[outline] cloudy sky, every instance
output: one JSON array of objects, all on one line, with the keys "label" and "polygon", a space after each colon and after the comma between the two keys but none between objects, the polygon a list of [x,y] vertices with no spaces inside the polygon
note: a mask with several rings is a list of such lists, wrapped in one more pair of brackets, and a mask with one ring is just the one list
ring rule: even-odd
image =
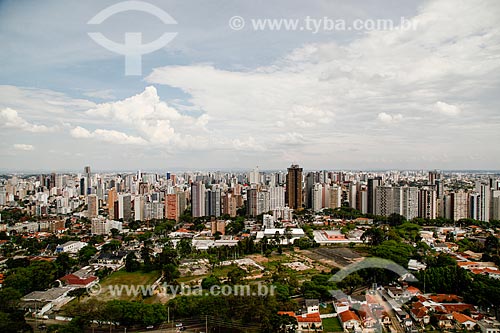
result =
[{"label": "cloudy sky", "polygon": [[[308,169],[500,169],[500,2],[496,0],[377,1],[295,0],[263,1],[147,1],[170,15],[178,23],[169,25],[147,12],[127,11],[112,15],[98,25],[87,24],[100,11],[121,1],[25,1],[2,0],[0,8],[0,170],[80,170],[87,164],[98,170],[179,169],[284,168],[294,161]],[[165,33],[178,33],[173,40],[158,50],[142,56],[142,75],[125,75],[124,56],[107,50],[88,36],[96,31],[118,44],[124,43],[125,32],[141,32],[143,44],[152,42]],[[255,29],[254,22],[260,19],[298,20],[300,29]],[[382,19],[394,22],[394,28],[348,29],[354,21],[371,22]],[[240,16],[246,24],[235,31],[228,23],[233,16]],[[308,18],[322,27],[314,31],[303,27]],[[336,30],[325,26],[325,17],[336,24]]]}]

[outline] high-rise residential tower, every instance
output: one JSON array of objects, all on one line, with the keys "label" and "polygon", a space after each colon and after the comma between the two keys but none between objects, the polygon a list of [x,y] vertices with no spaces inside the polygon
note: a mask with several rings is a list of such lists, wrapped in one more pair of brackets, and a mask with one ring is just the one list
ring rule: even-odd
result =
[{"label": "high-rise residential tower", "polygon": [[302,173],[303,169],[298,166],[292,164],[290,168],[288,168],[286,192],[286,202],[291,209],[297,209],[302,207]]}]

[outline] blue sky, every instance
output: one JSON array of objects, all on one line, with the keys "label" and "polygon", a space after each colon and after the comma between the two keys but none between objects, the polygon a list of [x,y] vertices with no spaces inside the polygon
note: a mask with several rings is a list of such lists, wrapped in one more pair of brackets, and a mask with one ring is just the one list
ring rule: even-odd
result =
[{"label": "blue sky", "polygon": [[[415,1],[147,1],[174,17],[178,24],[166,25],[150,14],[133,11],[116,14],[97,26],[86,24],[95,14],[119,1],[5,1],[0,1],[0,137],[0,168],[11,170],[78,170],[87,163],[101,170],[190,168],[283,168],[295,161],[307,168],[332,168],[375,169],[392,168],[497,169],[500,161],[498,100],[500,56],[500,36],[499,32],[500,4],[494,0],[474,1],[457,4],[454,0]],[[402,17],[415,23],[415,29],[328,31],[254,31],[251,19],[303,19],[307,17],[346,21],[388,19],[398,23]],[[141,32],[146,43],[166,32],[177,32],[177,37],[162,49],[142,56],[142,76],[125,76],[124,57],[104,49],[88,36],[88,32],[101,32],[109,39],[122,43],[126,32]],[[235,14],[245,19],[246,25],[241,31],[232,30],[227,23]]]}]

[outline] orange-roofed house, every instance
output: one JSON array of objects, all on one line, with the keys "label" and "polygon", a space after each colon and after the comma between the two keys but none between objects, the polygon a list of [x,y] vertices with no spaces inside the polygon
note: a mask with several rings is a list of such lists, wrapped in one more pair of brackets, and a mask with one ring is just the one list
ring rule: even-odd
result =
[{"label": "orange-roofed house", "polygon": [[320,332],[323,330],[321,318],[319,312],[307,314],[297,315],[291,311],[278,311],[278,315],[287,315],[291,317],[296,319],[298,324],[296,332],[298,333],[313,332]]},{"label": "orange-roofed house", "polygon": [[297,315],[295,316],[297,320],[298,324],[298,326],[297,333],[308,332],[312,331],[314,332],[318,331],[319,332],[323,330],[322,323],[322,321],[319,313],[309,313],[311,314],[307,314]]},{"label": "orange-roofed house", "polygon": [[455,321],[462,327],[468,330],[474,329],[474,328],[476,325],[476,321],[470,317],[464,314],[456,312],[453,312],[452,315]]},{"label": "orange-roofed house", "polygon": [[91,276],[84,278],[78,276],[73,274],[69,274],[59,279],[63,282],[68,286],[80,288],[88,288],[95,284],[99,281],[98,277],[95,276]]},{"label": "orange-roofed house", "polygon": [[422,294],[420,290],[417,288],[413,286],[408,286],[410,287],[406,287],[408,288],[406,289],[408,293],[409,293],[411,297],[417,296]]},{"label": "orange-roofed house", "polygon": [[348,311],[340,312],[338,316],[341,323],[342,327],[346,330],[350,329],[357,330],[361,329],[361,322],[360,318],[356,315],[356,313],[350,310],[346,310]]}]

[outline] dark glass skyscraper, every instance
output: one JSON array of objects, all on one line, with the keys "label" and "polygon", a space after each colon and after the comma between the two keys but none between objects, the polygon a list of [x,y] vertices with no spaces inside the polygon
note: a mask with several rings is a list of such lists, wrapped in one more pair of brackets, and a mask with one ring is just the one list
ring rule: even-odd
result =
[{"label": "dark glass skyscraper", "polygon": [[295,209],[302,207],[302,171],[304,170],[297,165],[292,165],[288,170],[287,178],[286,195],[286,202],[290,208]]}]

